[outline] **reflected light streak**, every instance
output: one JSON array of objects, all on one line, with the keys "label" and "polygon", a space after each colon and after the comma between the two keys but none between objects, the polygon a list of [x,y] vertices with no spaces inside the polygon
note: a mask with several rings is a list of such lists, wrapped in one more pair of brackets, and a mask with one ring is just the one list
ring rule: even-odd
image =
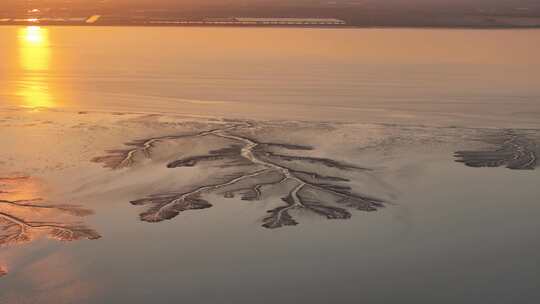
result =
[{"label": "reflected light streak", "polygon": [[37,26],[30,26],[19,30],[18,37],[20,57],[20,64],[26,76],[22,80],[23,84],[17,95],[21,96],[23,100],[22,107],[35,108],[48,108],[56,106],[50,93],[46,77],[48,71],[50,67],[51,53],[49,42],[49,34],[48,29]]},{"label": "reflected light streak", "polygon": [[[19,177],[0,177],[0,200],[5,200],[16,201],[25,200],[31,198],[40,197],[45,191],[45,189],[42,182],[38,179],[25,176],[21,176]],[[2,208],[0,205],[0,211]]]}]

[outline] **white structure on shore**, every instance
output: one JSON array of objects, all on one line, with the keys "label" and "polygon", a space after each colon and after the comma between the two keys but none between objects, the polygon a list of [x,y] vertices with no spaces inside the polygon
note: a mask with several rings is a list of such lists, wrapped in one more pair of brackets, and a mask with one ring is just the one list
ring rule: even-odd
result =
[{"label": "white structure on shore", "polygon": [[281,25],[279,24],[288,25],[344,25],[347,23],[344,21],[339,19],[329,18],[234,18],[239,22],[243,24],[274,24]]},{"label": "white structure on shore", "polygon": [[205,24],[228,25],[346,25],[345,21],[339,19],[329,18],[262,18],[234,17],[232,18],[208,18],[201,20],[163,20],[149,21],[150,24]]}]

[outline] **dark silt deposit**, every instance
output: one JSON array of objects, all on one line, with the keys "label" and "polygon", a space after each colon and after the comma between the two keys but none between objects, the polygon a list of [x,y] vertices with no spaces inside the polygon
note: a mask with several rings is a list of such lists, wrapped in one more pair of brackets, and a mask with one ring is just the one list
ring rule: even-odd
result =
[{"label": "dark silt deposit", "polygon": [[[1,194],[0,199],[0,247],[18,245],[28,243],[44,237],[60,241],[76,241],[85,239],[92,240],[98,239],[101,237],[99,233],[74,219],[86,216],[91,215],[92,211],[76,205],[60,204],[50,204],[40,198],[36,198],[21,200],[17,199],[13,200],[9,198],[12,193],[18,193],[27,188],[29,184],[35,183],[31,177],[16,177],[14,178],[0,178],[0,189],[4,189]],[[6,275],[8,271],[0,266],[0,276]]]},{"label": "dark silt deposit", "polygon": [[488,135],[480,140],[489,144],[493,148],[480,151],[459,151],[455,153],[456,161],[461,162],[470,167],[500,167],[505,166],[506,168],[518,170],[530,170],[534,169],[539,165],[538,158],[540,154],[540,147],[538,139],[534,134],[523,131],[508,130]]},{"label": "dark silt deposit", "polygon": [[209,137],[230,142],[228,146],[215,150],[210,150],[207,154],[191,156],[168,162],[167,168],[179,170],[183,167],[193,167],[199,165],[207,165],[211,168],[226,168],[233,169],[234,173],[223,175],[217,174],[202,184],[193,185],[185,191],[151,195],[145,198],[132,201],[132,205],[149,207],[140,214],[140,220],[148,222],[158,222],[174,218],[180,213],[185,211],[209,208],[213,205],[202,196],[206,194],[217,194],[229,199],[238,194],[243,201],[257,201],[263,199],[266,195],[279,197],[282,204],[268,211],[268,215],[262,219],[263,227],[271,229],[299,224],[291,213],[298,211],[304,211],[330,219],[349,219],[352,215],[349,210],[374,211],[385,206],[383,200],[359,193],[347,185],[349,179],[341,175],[346,171],[365,172],[369,169],[332,159],[297,155],[304,151],[314,151],[312,147],[293,144],[265,142],[250,137],[239,135],[236,131],[254,131],[257,126],[249,121],[230,126],[189,135],[172,136],[142,140],[129,144],[133,149],[111,151],[110,155],[93,159],[109,168],[121,168],[135,164],[138,158],[152,159],[152,149],[159,143],[187,138]]}]

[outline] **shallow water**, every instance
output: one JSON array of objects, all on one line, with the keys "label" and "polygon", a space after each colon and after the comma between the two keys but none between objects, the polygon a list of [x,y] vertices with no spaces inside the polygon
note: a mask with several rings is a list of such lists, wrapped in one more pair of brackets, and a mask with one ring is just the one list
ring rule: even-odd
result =
[{"label": "shallow water", "polygon": [[466,126],[525,127],[538,126],[540,115],[538,108],[540,69],[540,42],[538,30],[446,30],[414,29],[304,29],[254,28],[181,28],[97,27],[88,28],[66,27],[2,27],[0,55],[1,105],[125,111],[136,111],[193,114],[272,119],[359,120],[364,122],[421,123]]},{"label": "shallow water", "polygon": [[[79,224],[102,237],[91,241],[92,233],[65,243],[66,235],[48,235],[49,231],[29,228],[32,239],[0,246],[0,303],[168,303],[172,301],[188,303],[409,303],[534,303],[540,301],[538,257],[540,170],[507,170],[506,154],[527,160],[540,154],[538,60],[538,31],[255,29],[223,28],[34,28],[0,27],[0,37],[9,43],[2,48],[0,100],[0,225],[6,227],[1,213],[39,225],[52,222],[72,228]],[[268,229],[263,227],[270,210],[282,205],[288,190],[282,185],[269,185],[260,200],[248,201],[213,190],[201,196],[214,206],[205,209],[184,211],[169,220],[151,223],[139,219],[151,206],[132,206],[129,202],[157,194],[180,192],[221,181],[233,173],[244,172],[254,164],[234,163],[249,143],[256,142],[264,149],[257,157],[289,156],[278,164],[344,180],[325,182],[351,186],[353,192],[383,200],[384,207],[371,212],[340,206],[352,215],[349,219],[329,219],[307,208],[290,211],[297,225]],[[166,168],[170,162],[207,154],[232,157],[218,150],[244,144],[243,150],[234,151],[232,166],[220,159],[184,167]],[[493,161],[491,151],[505,151],[494,168],[474,168],[454,161],[456,151]],[[28,205],[70,208],[75,205],[94,214],[83,217],[60,210],[8,205],[1,202],[39,198],[44,201],[22,201]],[[192,136],[206,130],[222,130],[210,136]],[[319,192],[320,205],[331,205],[329,198]],[[119,163],[128,151],[135,151],[130,162]],[[364,169],[342,169],[341,164],[352,164]],[[232,134],[247,141],[223,138]],[[335,160],[330,168],[321,160]],[[142,143],[153,143],[146,151]],[[1,177],[30,177],[6,180]]]}]

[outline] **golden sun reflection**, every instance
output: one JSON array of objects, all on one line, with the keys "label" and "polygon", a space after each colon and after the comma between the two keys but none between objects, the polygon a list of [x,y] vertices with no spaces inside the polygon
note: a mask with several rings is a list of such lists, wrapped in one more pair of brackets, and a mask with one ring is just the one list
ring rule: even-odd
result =
[{"label": "golden sun reflection", "polygon": [[21,59],[21,64],[22,68],[28,71],[34,71],[49,70],[50,54],[48,30],[37,26],[31,26],[19,30],[19,39]]},{"label": "golden sun reflection", "polygon": [[42,78],[36,77],[27,79],[28,83],[25,83],[18,93],[19,96],[23,98],[24,104],[21,106],[35,109],[40,108],[50,108],[56,106],[53,102],[52,97],[49,92],[49,88]]},{"label": "golden sun reflection", "polygon": [[31,26],[20,29],[18,35],[20,58],[20,63],[21,67],[25,73],[25,77],[21,80],[22,85],[17,94],[23,98],[23,107],[34,108],[49,108],[55,106],[54,102],[49,90],[49,86],[47,82],[47,72],[50,68],[51,56],[51,52],[49,42],[49,34],[48,29],[37,26]]}]

